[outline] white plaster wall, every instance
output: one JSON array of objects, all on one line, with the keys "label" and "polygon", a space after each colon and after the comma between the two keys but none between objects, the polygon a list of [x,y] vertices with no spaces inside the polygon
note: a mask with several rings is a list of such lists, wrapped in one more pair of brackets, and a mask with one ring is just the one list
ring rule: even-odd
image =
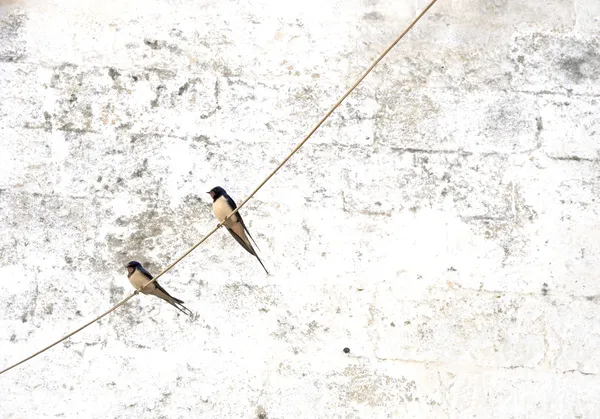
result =
[{"label": "white plaster wall", "polygon": [[[441,0],[297,155],[243,210],[271,277],[222,230],[159,281],[198,315],[191,320],[154,297],[139,296],[113,314],[50,351],[0,377],[1,418],[467,418],[600,418],[600,30],[600,3],[596,0]],[[8,366],[89,320],[132,292],[122,264],[137,258],[156,274],[215,226],[206,190],[222,184],[239,203],[295,144],[426,3],[421,0],[194,1],[190,0],[32,0],[0,5],[0,367]]]}]

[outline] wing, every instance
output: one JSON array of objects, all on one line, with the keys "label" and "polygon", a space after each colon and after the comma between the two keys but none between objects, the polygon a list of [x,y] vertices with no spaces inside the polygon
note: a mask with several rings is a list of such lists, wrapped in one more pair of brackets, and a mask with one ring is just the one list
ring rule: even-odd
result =
[{"label": "wing", "polygon": [[184,303],[184,301],[174,297],[167,292],[156,280],[154,283],[156,286],[156,288],[165,294],[176,302],[180,304]]},{"label": "wing", "polygon": [[231,229],[227,228],[229,232],[234,238],[246,251],[252,255],[256,255],[253,248],[247,243],[235,232]]},{"label": "wing", "polygon": [[257,258],[259,262],[262,266],[265,271],[269,274],[268,270],[266,268],[259,257],[249,243],[246,243],[237,233],[232,230],[228,228],[227,229],[238,243],[249,253]]},{"label": "wing", "polygon": [[154,279],[153,278],[153,277],[144,267],[140,266],[141,267],[137,268],[138,271],[150,280]]},{"label": "wing", "polygon": [[241,216],[238,211],[238,218],[244,230],[249,237],[257,248],[259,248],[255,241],[251,235],[244,222]]},{"label": "wing", "polygon": [[[225,199],[228,205],[231,209],[232,212],[237,206],[237,205],[235,202],[229,195],[225,194],[223,196]],[[239,216],[239,212],[235,214]]]},{"label": "wing", "polygon": [[[246,233],[250,238],[256,247],[259,248],[251,235],[248,230],[239,211],[236,214],[238,220],[241,224]],[[228,194],[226,198],[228,205],[231,207],[232,211],[237,207],[236,203],[233,200]],[[251,253],[254,254],[255,256],[255,253]]]}]

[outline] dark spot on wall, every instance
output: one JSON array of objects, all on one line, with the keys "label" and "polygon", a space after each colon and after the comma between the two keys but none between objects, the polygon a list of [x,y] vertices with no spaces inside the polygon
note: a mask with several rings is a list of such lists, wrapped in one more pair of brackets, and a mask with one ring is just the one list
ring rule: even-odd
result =
[{"label": "dark spot on wall", "polygon": [[148,170],[148,159],[146,158],[143,160],[142,167],[138,169],[133,173],[132,177],[134,177],[141,178],[145,172],[146,173]]},{"label": "dark spot on wall", "polygon": [[185,84],[180,87],[178,91],[178,95],[180,96],[185,92],[187,91],[190,85],[189,82],[186,82]]},{"label": "dark spot on wall", "polygon": [[384,18],[382,14],[376,11],[372,11],[374,12],[367,13],[363,15],[363,19],[366,20],[383,20]]},{"label": "dark spot on wall", "polygon": [[130,122],[121,124],[116,128],[119,130],[127,130],[132,128],[133,127],[133,123]]},{"label": "dark spot on wall", "polygon": [[22,30],[28,17],[24,14],[9,14],[7,15],[0,15],[0,44],[0,62],[13,62],[18,61],[25,56],[26,48],[26,42],[21,36]]},{"label": "dark spot on wall", "polygon": [[581,66],[587,61],[581,58],[571,58],[565,59],[560,61],[560,67],[575,81],[579,81],[586,76],[582,72]]},{"label": "dark spot on wall", "polygon": [[148,46],[152,49],[156,50],[161,48],[161,46],[157,40],[144,39],[144,44]]},{"label": "dark spot on wall", "polygon": [[109,68],[108,73],[111,78],[113,81],[117,79],[121,74],[116,70],[113,68]]},{"label": "dark spot on wall", "polygon": [[[561,49],[572,56],[564,56],[563,54],[559,57],[558,64],[561,70],[574,82],[579,82],[585,79],[589,79],[598,80],[598,72],[594,70],[600,65],[600,54],[598,50],[600,46],[597,40],[593,40],[590,42],[572,39],[564,39],[565,45],[561,45]],[[545,55],[550,56],[551,51],[547,51]],[[569,96],[572,91],[567,90]]]},{"label": "dark spot on wall", "polygon": [[536,127],[539,134],[543,129],[543,124],[542,119],[541,117],[537,117],[536,120]]},{"label": "dark spot on wall", "polygon": [[546,296],[548,293],[548,285],[547,283],[543,283],[542,290],[541,288],[542,295]]},{"label": "dark spot on wall", "polygon": [[48,132],[52,131],[53,126],[52,122],[52,118],[50,114],[48,112],[44,112],[44,118],[45,120],[44,125],[44,129],[47,133]]},{"label": "dark spot on wall", "polygon": [[350,353],[350,349],[347,347],[346,346],[343,350],[343,352],[347,354]]},{"label": "dark spot on wall", "polygon": [[268,419],[267,413],[266,412],[264,408],[260,405],[258,405],[256,411],[256,415],[257,419]]},{"label": "dark spot on wall", "polygon": [[167,88],[163,85],[159,85],[156,90],[156,98],[150,102],[152,108],[158,107],[158,102],[160,98],[161,94],[161,91],[165,90]]},{"label": "dark spot on wall", "polygon": [[209,141],[209,137],[205,135],[198,135],[200,136],[196,136],[192,137],[192,141],[197,142],[205,142],[205,143]]},{"label": "dark spot on wall", "polygon": [[177,28],[172,28],[169,33],[170,33],[171,36],[176,37],[182,39],[186,39],[186,38],[183,31]]}]

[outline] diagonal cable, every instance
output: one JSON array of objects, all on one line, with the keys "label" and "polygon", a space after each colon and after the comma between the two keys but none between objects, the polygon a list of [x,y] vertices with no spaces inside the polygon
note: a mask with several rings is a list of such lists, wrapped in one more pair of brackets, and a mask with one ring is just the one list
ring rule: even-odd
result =
[{"label": "diagonal cable", "polygon": [[148,285],[154,282],[164,274],[170,270],[183,259],[204,242],[221,227],[229,218],[240,210],[287,162],[308,140],[322,125],[329,117],[367,76],[374,68],[396,45],[414,26],[428,11],[438,0],[432,0],[417,16],[405,30],[388,46],[358,79],[319,121],[303,139],[259,185],[251,192],[249,196],[240,203],[234,211],[230,214],[220,223],[210,231],[197,243],[140,289],[135,291],[130,295],[112,307],[107,311],[79,328],[28,357],[0,371],[0,375],[48,350],[79,332],[112,312],[132,298]]}]

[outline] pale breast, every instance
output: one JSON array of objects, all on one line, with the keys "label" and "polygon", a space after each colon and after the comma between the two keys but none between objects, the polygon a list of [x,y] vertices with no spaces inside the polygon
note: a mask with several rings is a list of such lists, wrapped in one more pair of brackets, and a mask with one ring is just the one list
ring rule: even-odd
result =
[{"label": "pale breast", "polygon": [[[217,219],[221,222],[231,213],[233,209],[229,205],[224,197],[220,197],[215,201],[213,203],[213,210],[215,215]],[[234,214],[225,224],[225,226],[230,227],[236,223],[237,223],[237,218]]]},{"label": "pale breast", "polygon": [[[133,286],[135,289],[139,289],[145,284],[150,281],[149,280],[149,279],[138,271],[136,270],[129,278],[130,282]],[[155,287],[154,283],[142,289],[142,293],[147,294],[155,288]]]}]

